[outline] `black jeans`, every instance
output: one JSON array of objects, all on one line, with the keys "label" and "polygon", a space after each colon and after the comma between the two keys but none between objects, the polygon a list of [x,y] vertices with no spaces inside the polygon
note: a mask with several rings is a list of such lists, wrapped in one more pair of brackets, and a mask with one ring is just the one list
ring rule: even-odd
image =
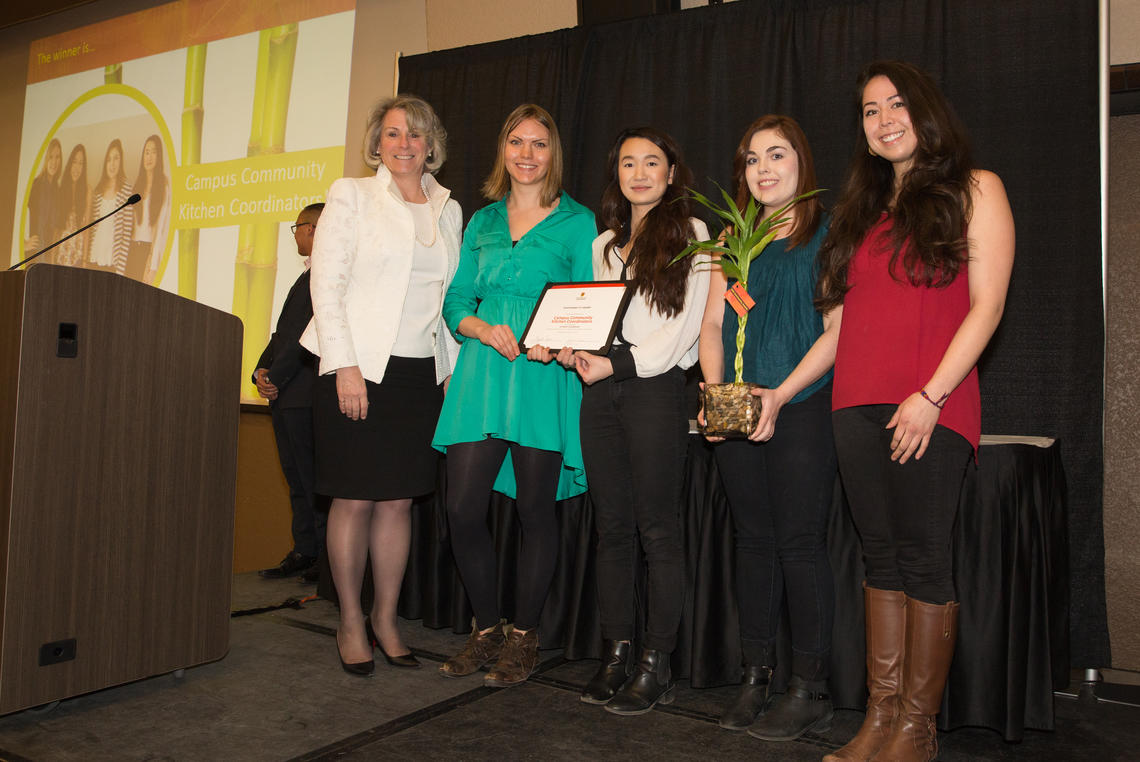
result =
[{"label": "black jeans", "polygon": [[868,586],[884,590],[903,591],[910,597],[936,606],[956,599],[952,573],[952,532],[967,468],[973,452],[971,444],[958,433],[936,424],[924,456],[901,465],[889,459],[892,430],[884,429],[898,406],[892,404],[853,407],[834,411],[833,421],[841,475],[854,522],[862,540]]},{"label": "black jeans", "polygon": [[481,441],[449,445],[447,452],[447,490],[446,505],[453,553],[480,630],[494,626],[500,619],[496,582],[497,558],[487,519],[493,483],[509,449],[516,478],[516,506],[522,533],[516,576],[518,585],[514,623],[519,629],[530,630],[537,627],[557,562],[559,546],[559,532],[555,507],[558,479],[562,464],[562,453],[527,447],[500,439],[488,438]]},{"label": "black jeans", "polygon": [[653,378],[632,378],[617,382],[607,378],[584,389],[580,422],[583,455],[595,513],[598,538],[596,566],[602,637],[611,640],[629,640],[634,637],[636,544],[639,536],[648,569],[647,618],[644,647],[665,652],[674,650],[682,610],[684,584],[680,524],[680,506],[687,449],[688,422],[684,412],[684,373],[677,367]]},{"label": "black jeans", "polygon": [[834,494],[836,461],[831,424],[831,386],[827,385],[802,402],[785,405],[778,417],[773,437],[765,444],[733,439],[716,445],[715,454],[734,522],[736,559],[736,584],[744,658],[749,665],[775,665],[775,638],[782,604],[786,597],[790,619],[793,654],[792,671],[808,681],[827,678],[834,612],[834,586],[827,549],[827,521]]}]

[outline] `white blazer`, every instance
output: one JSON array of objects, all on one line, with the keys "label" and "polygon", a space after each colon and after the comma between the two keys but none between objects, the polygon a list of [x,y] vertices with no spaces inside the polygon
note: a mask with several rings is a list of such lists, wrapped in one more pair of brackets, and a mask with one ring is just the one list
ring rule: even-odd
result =
[{"label": "white blazer", "polygon": [[[359,366],[364,378],[378,384],[382,379],[398,332],[412,270],[415,229],[413,217],[387,169],[381,166],[373,177],[336,179],[330,187],[325,207],[316,228],[312,257],[311,290],[314,314],[299,343],[320,357],[319,373],[325,375],[342,367]],[[462,222],[461,207],[430,174],[424,174],[424,184],[448,259],[440,296],[440,307],[458,264]],[[459,349],[438,313],[433,333],[437,384],[451,374]]]}]

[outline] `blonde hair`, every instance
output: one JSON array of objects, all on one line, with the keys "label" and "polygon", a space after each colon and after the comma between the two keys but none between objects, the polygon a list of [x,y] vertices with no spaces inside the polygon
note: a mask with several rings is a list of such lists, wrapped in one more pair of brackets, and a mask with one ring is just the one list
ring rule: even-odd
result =
[{"label": "blonde hair", "polygon": [[547,129],[550,135],[550,160],[547,174],[542,185],[540,203],[544,206],[552,206],[561,194],[563,163],[563,155],[561,139],[553,117],[541,106],[534,104],[522,104],[513,110],[507,118],[499,134],[496,161],[481,190],[485,198],[496,201],[502,199],[510,190],[510,177],[506,169],[504,153],[508,135],[527,119],[533,119]]},{"label": "blonde hair", "polygon": [[373,109],[368,118],[363,145],[364,161],[370,168],[377,169],[381,163],[378,149],[383,120],[390,110],[399,109],[405,112],[409,131],[417,132],[425,137],[428,151],[424,169],[434,175],[440,168],[446,159],[446,132],[437,114],[427,102],[418,96],[407,94],[400,94],[380,101]]}]

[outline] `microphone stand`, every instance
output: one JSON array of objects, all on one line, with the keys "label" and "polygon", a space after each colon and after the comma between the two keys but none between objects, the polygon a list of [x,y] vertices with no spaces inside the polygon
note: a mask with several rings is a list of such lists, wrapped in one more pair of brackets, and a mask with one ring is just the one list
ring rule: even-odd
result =
[{"label": "microphone stand", "polygon": [[6,271],[12,271],[30,262],[50,250],[117,213],[127,206],[134,204],[141,200],[140,194],[134,194],[126,201],[116,209],[91,222],[45,248],[7,268]]}]

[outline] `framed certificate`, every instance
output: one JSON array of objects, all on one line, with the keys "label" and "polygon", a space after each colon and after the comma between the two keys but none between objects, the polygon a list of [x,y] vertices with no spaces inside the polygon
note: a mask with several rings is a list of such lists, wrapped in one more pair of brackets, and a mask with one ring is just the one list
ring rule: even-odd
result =
[{"label": "framed certificate", "polygon": [[531,346],[542,345],[555,352],[564,347],[603,355],[607,354],[617,331],[632,293],[626,281],[596,281],[576,283],[548,283],[540,295],[519,342],[520,350],[524,352]]}]

